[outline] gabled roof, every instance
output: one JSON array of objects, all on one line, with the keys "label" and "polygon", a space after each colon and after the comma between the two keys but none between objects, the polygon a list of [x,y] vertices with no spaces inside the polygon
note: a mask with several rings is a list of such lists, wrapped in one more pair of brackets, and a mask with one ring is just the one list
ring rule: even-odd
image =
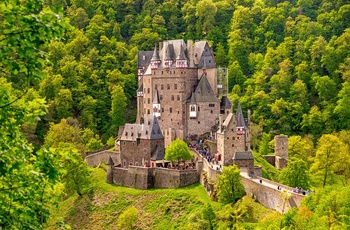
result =
[{"label": "gabled roof", "polygon": [[192,96],[194,96],[195,103],[196,102],[218,102],[220,101],[216,96],[212,88],[211,87],[209,82],[206,76],[206,74],[203,74],[201,77],[197,86],[192,94],[191,99],[192,101]]},{"label": "gabled roof", "polygon": [[246,151],[244,152],[235,152],[233,158],[235,160],[254,160],[254,157],[251,151]]},{"label": "gabled roof", "polygon": [[157,118],[152,114],[149,114],[145,116],[145,120],[144,124],[125,124],[125,126],[122,134],[120,140],[125,141],[136,141],[136,139],[147,139],[145,140],[154,139],[164,139],[164,137],[162,134]]},{"label": "gabled roof", "polygon": [[153,99],[153,104],[160,104],[159,93],[158,95],[158,90],[155,91],[154,101]]},{"label": "gabled roof", "polygon": [[216,68],[216,64],[215,61],[214,56],[207,42],[205,41],[200,41],[195,43],[195,54],[197,54],[197,58],[198,68]]},{"label": "gabled roof", "polygon": [[237,127],[246,127],[245,122],[243,115],[243,114],[240,102],[238,102],[238,107],[236,113]]},{"label": "gabled roof", "polygon": [[151,157],[150,159],[154,161],[161,160],[165,159],[164,158],[164,148],[162,148],[158,145],[156,145],[155,148],[154,147],[151,151]]}]

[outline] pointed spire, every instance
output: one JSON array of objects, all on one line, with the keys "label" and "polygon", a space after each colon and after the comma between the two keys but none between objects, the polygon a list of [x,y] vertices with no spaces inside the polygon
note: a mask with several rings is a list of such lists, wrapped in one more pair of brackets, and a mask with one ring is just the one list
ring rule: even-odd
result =
[{"label": "pointed spire", "polygon": [[154,101],[153,99],[153,104],[160,104],[159,93],[158,95],[158,90],[155,91]]},{"label": "pointed spire", "polygon": [[240,127],[245,127],[245,124],[242,110],[240,102],[238,102],[238,106],[236,114],[237,126]]},{"label": "pointed spire", "polygon": [[178,57],[177,56],[176,60],[187,60],[186,56],[185,55],[184,49],[182,43],[180,46],[180,49]]},{"label": "pointed spire", "polygon": [[160,60],[159,52],[157,51],[157,47],[155,44],[153,55],[151,61],[156,61]]}]

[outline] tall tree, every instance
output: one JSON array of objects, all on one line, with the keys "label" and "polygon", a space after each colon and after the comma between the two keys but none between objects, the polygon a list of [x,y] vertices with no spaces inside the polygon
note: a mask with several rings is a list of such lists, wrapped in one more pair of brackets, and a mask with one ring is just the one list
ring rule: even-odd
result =
[{"label": "tall tree", "polygon": [[231,166],[225,166],[221,174],[217,176],[217,182],[216,186],[218,193],[218,201],[226,204],[229,203],[235,203],[246,194],[240,177],[240,171],[236,164]]},{"label": "tall tree", "polygon": [[306,162],[300,159],[296,158],[291,158],[288,162],[288,164],[286,168],[282,169],[280,176],[280,182],[289,186],[294,187],[300,187],[306,190],[310,188],[310,179],[308,169],[309,171],[308,166]]}]

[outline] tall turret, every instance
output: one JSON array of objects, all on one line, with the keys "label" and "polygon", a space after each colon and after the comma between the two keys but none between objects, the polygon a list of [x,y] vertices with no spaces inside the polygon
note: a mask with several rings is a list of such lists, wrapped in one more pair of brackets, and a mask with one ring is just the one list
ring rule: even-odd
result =
[{"label": "tall turret", "polygon": [[165,66],[166,68],[170,68],[171,64],[172,66],[173,60],[171,56],[171,46],[169,43],[166,50]]},{"label": "tall turret", "polygon": [[155,94],[153,102],[153,113],[158,119],[161,115],[161,109],[159,96],[158,91],[157,89],[155,92]]},{"label": "tall turret", "polygon": [[176,59],[176,68],[187,68],[188,66],[188,61],[185,55],[184,49],[182,43],[180,46],[180,49],[178,57]]},{"label": "tall turret", "polygon": [[151,61],[150,60],[151,68],[152,69],[157,69],[159,66],[161,61],[160,59],[159,52],[157,50],[156,46],[155,46]]}]

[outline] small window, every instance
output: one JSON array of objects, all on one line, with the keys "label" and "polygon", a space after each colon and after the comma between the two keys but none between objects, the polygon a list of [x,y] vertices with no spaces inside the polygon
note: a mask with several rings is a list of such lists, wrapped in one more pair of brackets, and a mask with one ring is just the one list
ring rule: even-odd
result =
[{"label": "small window", "polygon": [[174,84],[174,88],[176,91],[177,87],[177,84]]},{"label": "small window", "polygon": [[229,137],[227,137],[227,140],[229,140]]},{"label": "small window", "polygon": [[211,110],[211,113],[213,113],[213,110]]},{"label": "small window", "polygon": [[160,96],[160,100],[163,100],[163,96],[161,94]]},{"label": "small window", "polygon": [[232,144],[232,147],[234,147],[234,144]]},{"label": "small window", "polygon": [[198,121],[198,124],[200,124],[200,121]]},{"label": "small window", "polygon": [[172,108],[170,106],[169,111],[171,114],[172,112]]},{"label": "small window", "polygon": [[163,84],[161,84],[161,90],[165,89],[164,88]]},{"label": "small window", "polygon": [[162,106],[161,111],[164,112],[164,108]]},{"label": "small window", "polygon": [[170,90],[170,84],[167,84],[167,89]]},{"label": "small window", "polygon": [[237,141],[238,140],[241,138],[237,137]]},{"label": "small window", "polygon": [[155,90],[159,89],[158,88],[158,85],[156,83],[155,85]]},{"label": "small window", "polygon": [[150,98],[147,99],[148,103],[149,105],[150,103]]},{"label": "small window", "polygon": [[180,101],[180,95],[177,95],[177,101]]},{"label": "small window", "polygon": [[150,109],[148,109],[147,112],[147,114],[150,114]]},{"label": "small window", "polygon": [[163,71],[161,73],[163,76]]},{"label": "small window", "polygon": [[128,132],[127,133],[126,131],[125,136],[128,136]]},{"label": "small window", "polygon": [[147,92],[149,95],[150,91],[150,88],[147,88]]},{"label": "small window", "polygon": [[200,111],[200,107],[198,105],[198,111]]},{"label": "small window", "polygon": [[171,98],[172,101],[174,101],[174,95],[172,95]]}]

